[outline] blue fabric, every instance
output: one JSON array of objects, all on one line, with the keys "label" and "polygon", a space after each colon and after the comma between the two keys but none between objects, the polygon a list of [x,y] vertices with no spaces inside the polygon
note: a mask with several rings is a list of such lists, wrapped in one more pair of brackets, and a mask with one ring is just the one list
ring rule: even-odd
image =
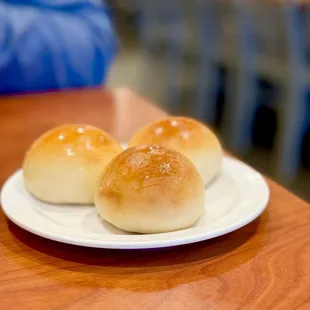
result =
[{"label": "blue fabric", "polygon": [[108,15],[107,8],[100,1],[90,0],[6,0],[0,2],[0,93],[12,93],[40,91],[77,87],[84,87],[102,84],[105,78],[116,52],[116,37]]}]

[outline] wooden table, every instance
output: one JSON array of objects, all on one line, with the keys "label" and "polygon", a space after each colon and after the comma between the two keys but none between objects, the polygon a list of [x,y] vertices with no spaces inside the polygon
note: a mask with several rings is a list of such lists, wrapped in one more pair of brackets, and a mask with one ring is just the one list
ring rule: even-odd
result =
[{"label": "wooden table", "polygon": [[[271,191],[271,200],[266,212],[256,221],[237,231],[216,239],[191,245],[159,250],[127,251],[92,249],[67,245],[47,240],[26,232],[9,222],[0,210],[0,309],[7,309],[145,309],[281,309],[310,308],[310,206],[271,181],[268,181]],[[165,113],[143,101],[125,94],[122,104],[109,93],[98,90],[61,93],[0,99],[0,161],[1,165],[0,176],[1,185],[12,172],[21,166],[24,153],[31,142],[44,131],[59,124],[72,122],[89,123],[102,127],[122,140],[126,140],[138,127],[151,120],[164,117]]]}]

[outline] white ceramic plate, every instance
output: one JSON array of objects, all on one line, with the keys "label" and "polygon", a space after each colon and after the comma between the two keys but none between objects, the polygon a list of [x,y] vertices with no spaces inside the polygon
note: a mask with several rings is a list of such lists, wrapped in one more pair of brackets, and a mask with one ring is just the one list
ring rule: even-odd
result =
[{"label": "white ceramic plate", "polygon": [[32,197],[25,189],[23,181],[22,170],[18,171],[8,179],[2,190],[1,197],[2,209],[9,219],[22,228],[40,236],[61,242],[77,245],[91,247],[124,249],[155,248],[173,246],[191,243],[209,239],[231,232],[251,222],[263,212],[269,200],[269,189],[262,176],[250,167],[234,159],[225,157],[220,175],[205,189],[205,213],[195,225],[191,228],[175,232],[143,235],[137,234],[131,234],[118,229],[106,222],[100,219],[94,206],[87,206],[53,205],[41,202]]}]

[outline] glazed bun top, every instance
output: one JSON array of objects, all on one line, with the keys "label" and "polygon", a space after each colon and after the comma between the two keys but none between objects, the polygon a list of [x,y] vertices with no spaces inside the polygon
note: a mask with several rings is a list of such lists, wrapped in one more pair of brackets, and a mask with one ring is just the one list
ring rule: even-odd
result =
[{"label": "glazed bun top", "polygon": [[81,160],[93,162],[95,159],[100,160],[101,156],[101,151],[108,152],[122,151],[119,143],[114,138],[104,131],[93,126],[87,125],[69,124],[71,125],[63,125],[50,130],[45,133],[36,140],[32,145],[27,154],[27,159],[34,157],[39,157],[43,155],[50,157],[57,156],[62,156],[66,158]]},{"label": "glazed bun top", "polygon": [[114,157],[122,151],[120,144],[108,134],[102,130],[89,125],[77,125],[64,125],[50,130],[37,139],[28,151],[24,161],[24,177],[26,186],[33,195],[42,200],[55,203],[92,203],[94,187],[100,172]]},{"label": "glazed bun top", "polygon": [[172,149],[175,149],[181,152],[193,152],[206,148],[218,147],[219,142],[214,133],[203,124],[193,119],[185,117],[171,117],[150,123],[136,132],[131,139],[129,143],[129,147],[131,146],[148,143],[149,144],[156,144],[163,145]]},{"label": "glazed bun top", "polygon": [[141,145],[142,144],[157,144],[178,151],[190,159],[200,173],[204,183],[205,184],[209,183],[217,174],[221,168],[223,154],[220,142],[213,132],[203,124],[193,119],[185,117],[170,117],[165,119],[156,121],[149,124],[137,131],[133,136],[129,142],[129,146]]},{"label": "glazed bun top", "polygon": [[95,204],[100,215],[106,220],[118,227],[127,231],[145,233],[170,231],[185,228],[191,225],[199,218],[203,211],[204,201],[204,189],[200,175],[192,163],[184,155],[157,145],[145,145],[131,148],[118,155],[106,168],[101,176],[95,196]]}]

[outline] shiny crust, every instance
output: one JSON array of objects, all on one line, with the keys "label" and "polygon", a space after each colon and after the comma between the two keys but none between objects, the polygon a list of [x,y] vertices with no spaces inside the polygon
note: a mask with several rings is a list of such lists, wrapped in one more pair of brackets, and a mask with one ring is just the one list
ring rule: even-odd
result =
[{"label": "shiny crust", "polygon": [[193,163],[200,174],[205,185],[209,183],[217,175],[221,168],[223,154],[221,146],[215,134],[204,125],[196,120],[184,117],[170,117],[165,119],[156,121],[147,125],[136,132],[129,142],[129,146],[145,144],[158,144],[170,149],[176,150],[184,155]]},{"label": "shiny crust", "polygon": [[101,129],[89,125],[69,124],[67,125],[63,125],[50,130],[45,133],[35,141],[27,153],[26,160],[28,160],[32,157],[38,157],[38,159],[43,156],[48,156],[48,157],[56,155],[70,158],[70,160],[77,157],[81,159],[92,161],[99,161],[106,154],[99,151],[110,152],[121,152],[122,150],[120,144],[112,137]]},{"label": "shiny crust", "polygon": [[87,125],[77,125],[64,125],[53,129],[47,132],[37,139],[28,151],[25,158],[23,166],[25,184],[28,190],[36,197],[44,201],[55,203],[71,203],[76,204],[93,203],[93,193],[100,173],[104,168],[122,149],[118,142],[108,134],[101,130],[95,127]]},{"label": "shiny crust", "polygon": [[129,146],[133,146],[141,144],[158,144],[182,152],[194,152],[206,148],[211,149],[220,147],[219,141],[213,132],[201,123],[193,119],[184,117],[170,117],[165,119],[156,121],[149,124],[137,131],[133,136],[129,142]]},{"label": "shiny crust", "polygon": [[95,204],[100,215],[105,219],[121,229],[137,232],[157,232],[175,230],[190,226],[201,215],[203,208],[204,187],[200,175],[192,163],[184,155],[157,145],[145,145],[131,148],[118,155],[106,168],[101,176],[95,196]]}]

